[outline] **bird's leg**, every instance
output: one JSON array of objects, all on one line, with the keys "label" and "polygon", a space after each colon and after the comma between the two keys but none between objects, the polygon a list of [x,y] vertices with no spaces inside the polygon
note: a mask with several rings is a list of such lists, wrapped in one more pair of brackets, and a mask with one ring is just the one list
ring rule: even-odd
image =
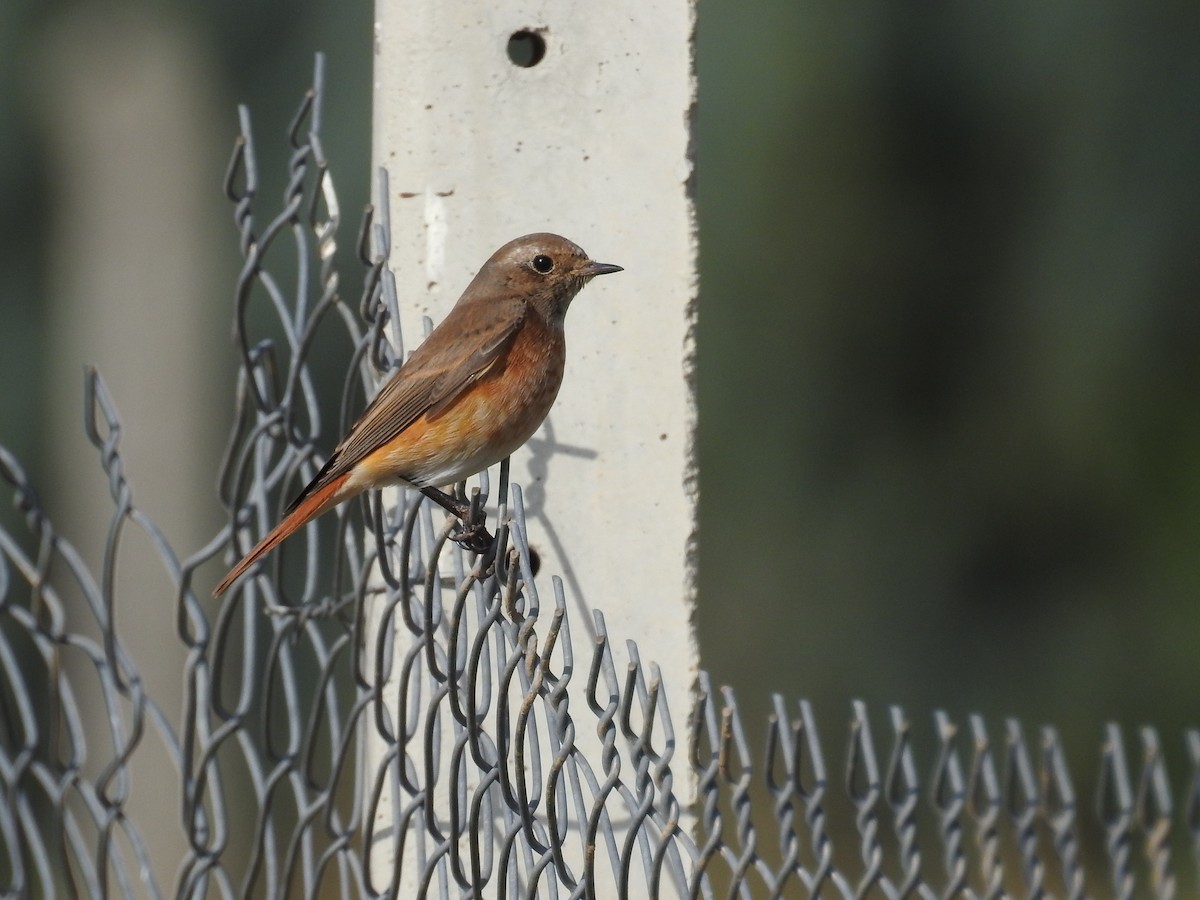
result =
[{"label": "bird's leg", "polygon": [[451,535],[451,539],[459,543],[467,550],[477,553],[486,553],[494,543],[494,538],[485,527],[486,513],[481,506],[474,509],[472,504],[433,487],[421,487],[421,493],[458,518],[463,523],[459,534]]},{"label": "bird's leg", "polygon": [[470,504],[435,487],[420,487],[421,493],[449,512],[465,522],[470,518],[471,513]]}]

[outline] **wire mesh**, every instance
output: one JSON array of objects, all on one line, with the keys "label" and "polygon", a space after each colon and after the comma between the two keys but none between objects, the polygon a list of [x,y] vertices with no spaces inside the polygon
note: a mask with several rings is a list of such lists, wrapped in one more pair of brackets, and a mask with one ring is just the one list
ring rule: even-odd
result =
[{"label": "wire mesh", "polygon": [[[561,580],[552,577],[549,603],[541,600],[518,487],[499,472],[498,551],[491,565],[448,541],[452,523],[417,496],[373,496],[336,514],[332,544],[312,526],[217,604],[195,583],[197,569],[214,558],[232,559],[253,544],[322,461],[317,445],[343,430],[366,396],[403,358],[396,293],[387,265],[387,213],[368,210],[358,243],[366,274],[358,308],[341,300],[333,258],[341,213],[320,142],[322,59],[289,132],[289,178],[281,209],[260,226],[257,157],[247,110],[226,179],[244,259],[236,290],[235,338],[241,354],[234,423],[218,489],[230,519],[209,544],[183,560],[133,501],[119,451],[123,424],[98,372],[86,373],[85,426],[114,503],[105,556],[95,574],[50,523],[18,461],[0,448],[0,475],[10,487],[33,543],[0,530],[0,888],[5,896],[334,897],[998,897],[1176,896],[1178,867],[1193,884],[1200,851],[1200,729],[1184,734],[1188,773],[1172,788],[1158,732],[1143,727],[1133,760],[1116,724],[1104,731],[1092,813],[1104,846],[1081,850],[1081,809],[1056,730],[1044,727],[1032,741],[1013,719],[996,732],[972,714],[963,737],[946,713],[934,713],[927,779],[921,780],[912,725],[899,707],[889,709],[885,740],[875,741],[865,704],[853,703],[838,785],[810,703],[774,696],[762,754],[754,756],[731,689],[715,690],[704,674],[684,728],[665,703],[662,673],[594,616],[594,636],[574,637]],[[185,707],[177,723],[148,695],[115,624],[132,599],[117,595],[113,573],[131,528],[145,533],[176,588],[177,639],[187,652]],[[187,847],[172,885],[155,882],[143,824],[126,813],[150,733],[175,762],[179,783],[139,787],[179,795]],[[328,318],[353,348],[335,430],[324,426],[313,359]],[[676,772],[697,779],[699,803],[692,818],[675,797]],[[80,707],[98,695],[107,728],[88,728]],[[279,243],[290,242],[290,270],[276,273]]]}]

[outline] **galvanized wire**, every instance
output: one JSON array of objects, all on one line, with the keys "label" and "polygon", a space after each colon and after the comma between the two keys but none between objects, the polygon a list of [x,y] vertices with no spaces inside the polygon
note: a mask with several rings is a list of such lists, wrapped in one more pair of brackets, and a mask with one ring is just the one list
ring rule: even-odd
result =
[{"label": "galvanized wire", "polygon": [[[418,497],[371,498],[334,516],[332,545],[310,527],[217,604],[196,569],[217,557],[228,562],[253,544],[323,461],[320,453],[403,356],[395,285],[387,266],[388,210],[368,211],[358,244],[366,272],[360,302],[345,303],[333,259],[341,213],[320,140],[322,60],[289,132],[289,178],[281,208],[260,225],[258,161],[247,110],[226,179],[244,260],[235,295],[235,339],[241,355],[232,431],[218,488],[230,520],[208,545],[182,560],[133,500],[120,455],[122,420],[98,373],[86,375],[85,426],[114,503],[105,555],[96,574],[55,531],[18,461],[0,448],[0,475],[11,488],[33,544],[0,530],[0,885],[3,896],[399,897],[403,883],[438,897],[998,897],[1176,896],[1178,866],[1194,885],[1200,848],[1200,729],[1183,736],[1188,768],[1175,795],[1155,729],[1139,731],[1140,758],[1130,761],[1118,726],[1104,732],[1093,812],[1104,844],[1084,846],[1077,797],[1056,730],[1042,728],[1034,755],[1019,723],[1006,721],[996,745],[982,717],[971,715],[964,734],[945,712],[933,713],[928,731],[893,706],[879,742],[864,703],[853,703],[838,790],[811,705],[774,696],[762,755],[754,753],[731,689],[716,690],[703,672],[686,729],[666,703],[665,674],[607,628],[602,612],[573,630],[561,579],[537,579],[519,487],[499,478],[498,548],[493,565],[447,541],[453,524]],[[117,594],[113,574],[131,528],[145,533],[176,589],[177,639],[186,651],[184,712],[178,728],[147,692],[114,624],[132,600]],[[180,795],[188,844],[173,885],[155,883],[144,829],[126,810],[133,786]],[[350,359],[336,425],[326,425],[311,361],[328,318],[339,324]],[[178,784],[141,785],[138,761],[151,732],[176,764]],[[699,801],[693,828],[674,791],[681,772],[697,779]],[[90,732],[81,713],[81,695],[101,697],[107,728]],[[290,268],[277,273],[273,247],[291,243]],[[69,623],[66,596],[82,598]],[[851,822],[835,829],[830,812]]]}]

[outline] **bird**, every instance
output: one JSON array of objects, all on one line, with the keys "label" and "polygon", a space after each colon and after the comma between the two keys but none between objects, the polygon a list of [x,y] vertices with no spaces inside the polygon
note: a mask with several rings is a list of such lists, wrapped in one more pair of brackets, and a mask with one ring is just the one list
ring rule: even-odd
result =
[{"label": "bird", "polygon": [[621,266],[593,261],[577,244],[555,233],[537,233],[520,236],[499,248],[483,265],[448,314],[390,378],[330,454],[322,468],[285,510],[282,520],[233,567],[212,593],[218,598],[270,551],[307,523],[336,506],[368,490],[401,483],[417,489],[464,522],[456,538],[469,549],[482,553],[492,540],[480,522],[470,522],[471,506],[440,489],[461,481],[506,458],[534,434],[548,414],[562,384],[566,357],[564,319],[573,298],[595,276],[623,271]]}]

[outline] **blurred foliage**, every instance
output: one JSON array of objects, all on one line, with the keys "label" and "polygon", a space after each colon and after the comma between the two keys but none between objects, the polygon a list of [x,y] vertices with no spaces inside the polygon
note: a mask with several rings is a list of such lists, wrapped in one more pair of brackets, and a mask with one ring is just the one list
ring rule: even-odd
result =
[{"label": "blurred foliage", "polygon": [[923,727],[934,707],[1059,722],[1091,771],[1103,719],[1158,723],[1176,760],[1182,755],[1178,727],[1197,721],[1200,571],[1197,566],[1200,440],[1197,278],[1200,273],[1200,6],[1106,3],[968,5],[774,3],[750,16],[735,4],[707,2],[700,17],[699,209],[702,287],[700,394],[702,499],[700,627],[705,666],[737,686],[754,722],[769,690],[812,696],[826,717],[841,720],[850,697],[903,704]]},{"label": "blurred foliage", "polygon": [[[703,0],[699,28],[698,200],[701,241],[700,391],[702,496],[700,634],[706,667],[738,688],[749,723],[760,720],[769,690],[813,697],[820,714],[840,721],[851,697],[904,704],[916,719],[937,707],[1061,723],[1069,745],[1093,748],[1104,718],[1157,722],[1174,752],[1178,727],[1198,720],[1200,440],[1197,284],[1200,266],[1200,5],[1121,2],[897,5],[763,0],[752,12],[730,0]],[[370,4],[192,2],[156,5],[210,54],[229,108],[229,128],[211,139],[227,147],[236,130],[234,102],[250,103],[260,135],[281,135],[310,76],[313,50],[329,53],[326,142],[344,204],[343,272],[355,272],[350,251],[369,177]],[[46,281],[48,172],[29,75],[46,32],[70,3],[9,2],[0,8],[0,404],[0,440],[36,468],[47,359],[41,299]],[[280,194],[283,160],[263,166],[267,198]]]},{"label": "blurred foliage", "polygon": [[[19,0],[0,6],[0,208],[0,385],[0,442],[21,459],[34,483],[49,493],[47,404],[66,404],[82,410],[82,370],[75,393],[55,397],[48,374],[60,361],[49,358],[49,295],[61,257],[52,246],[57,179],[46,108],[57,101],[47,82],[47,62],[58,35],[102,21],[152,23],[188,49],[211,82],[197,87],[217,95],[217,103],[226,111],[224,127],[206,136],[210,146],[195,155],[215,198],[220,198],[225,165],[238,130],[237,104],[250,107],[260,163],[260,228],[280,207],[288,173],[287,130],[312,76],[314,52],[322,49],[328,56],[324,148],[336,177],[343,218],[338,257],[345,295],[355,301],[361,282],[355,242],[370,179],[370,108],[372,12],[369,4],[215,3],[40,2]],[[227,335],[239,258],[233,204],[227,204],[226,240],[207,264],[229,288],[213,300],[211,314]],[[320,358],[328,373],[321,383],[333,409],[349,351],[339,348]],[[228,342],[212,348],[214,367],[224,373],[237,365],[233,344]],[[0,526],[22,535],[19,518],[6,500],[0,510]],[[231,404],[227,416],[212,426],[222,436],[234,416]],[[214,480],[219,458],[210,465]],[[212,250],[193,246],[192,253]]]}]

